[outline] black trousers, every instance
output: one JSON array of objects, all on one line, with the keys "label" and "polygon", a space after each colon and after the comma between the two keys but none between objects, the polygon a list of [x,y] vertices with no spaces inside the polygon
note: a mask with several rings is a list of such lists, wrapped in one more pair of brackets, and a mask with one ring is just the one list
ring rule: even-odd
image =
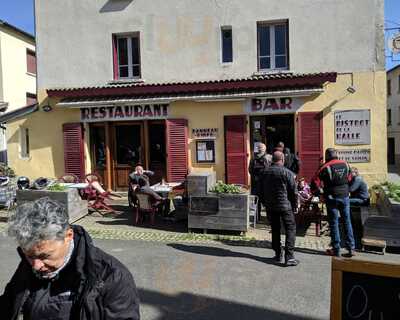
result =
[{"label": "black trousers", "polygon": [[270,216],[271,216],[272,240],[272,247],[276,254],[280,254],[282,249],[281,244],[281,218],[285,229],[286,236],[285,247],[285,261],[294,257],[294,251],[296,236],[296,225],[294,213],[290,210],[286,211],[273,211],[272,209]]}]

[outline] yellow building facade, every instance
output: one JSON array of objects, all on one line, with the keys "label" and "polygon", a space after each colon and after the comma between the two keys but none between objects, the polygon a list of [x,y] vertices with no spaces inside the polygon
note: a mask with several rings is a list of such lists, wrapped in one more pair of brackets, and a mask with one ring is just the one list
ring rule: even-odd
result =
[{"label": "yellow building facade", "polygon": [[[299,144],[303,135],[307,141],[314,141],[320,137],[308,136],[308,129],[303,129],[300,133],[298,116],[304,113],[312,112],[320,114],[322,138],[320,151],[314,157],[310,170],[317,170],[316,162],[326,148],[334,147],[340,151],[352,151],[344,154],[352,165],[356,166],[370,185],[384,181],[387,173],[386,142],[386,72],[361,72],[348,74],[338,74],[335,81],[327,81],[322,84],[317,92],[308,92],[295,98],[300,104],[296,110],[283,110],[279,114],[293,116],[293,150],[299,154],[302,165],[306,166],[307,159],[303,160]],[[96,172],[95,157],[92,150],[93,141],[90,133],[92,126],[104,122],[98,121],[91,123],[82,121],[80,106],[89,109],[97,106],[95,102],[90,103],[90,99],[82,99],[76,102],[60,97],[56,97],[57,93],[52,93],[49,99],[47,91],[39,92],[40,105],[39,110],[27,116],[9,121],[8,138],[10,163],[18,173],[34,178],[41,176],[60,177],[65,173],[65,137],[63,133],[63,125],[67,123],[81,123],[83,129],[84,173]],[[246,165],[250,159],[254,144],[252,137],[252,117],[271,116],[269,110],[255,114],[246,111],[247,99],[289,96],[300,93],[288,87],[286,93],[272,92],[268,94],[254,94],[249,98],[228,97],[183,99],[170,102],[168,116],[148,119],[133,119],[134,123],[143,123],[147,121],[165,121],[169,119],[187,119],[187,171],[215,171],[219,180],[229,181],[227,165],[227,142],[225,118],[229,116],[244,116],[246,120],[245,138],[246,144]],[[343,145],[337,143],[337,128],[335,128],[335,112],[354,110],[370,111],[369,143]],[[218,129],[208,140],[214,141],[215,152],[213,161],[206,163],[199,161],[197,152],[203,152],[198,149],[197,141],[204,141],[196,136],[196,131],[210,129]],[[18,155],[21,149],[21,128],[29,128],[29,143],[30,151],[29,158],[22,159]],[[112,165],[110,163],[111,172],[108,178],[102,175],[110,189],[119,189],[123,184],[118,185]],[[152,148],[146,140],[151,139],[151,131],[143,141],[141,149]],[[131,105],[134,100],[123,103],[109,100],[109,104]],[[354,157],[354,151],[363,150],[361,158]],[[153,98],[149,103],[156,103],[160,98]],[[109,121],[109,123],[126,123],[126,121]],[[145,164],[147,160],[142,159],[136,163]],[[163,171],[162,176],[167,178],[167,173]],[[168,167],[168,158],[169,154],[165,155]]]}]

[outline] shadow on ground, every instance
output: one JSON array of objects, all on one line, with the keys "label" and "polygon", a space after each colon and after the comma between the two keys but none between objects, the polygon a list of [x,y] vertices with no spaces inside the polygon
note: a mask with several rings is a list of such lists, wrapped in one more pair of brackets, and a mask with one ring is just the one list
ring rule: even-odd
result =
[{"label": "shadow on ground", "polygon": [[170,295],[147,289],[139,289],[139,293],[141,304],[149,305],[157,310],[159,315],[153,320],[182,319],[198,320],[211,319],[227,319],[234,320],[238,319],[265,320],[296,320],[312,320],[313,318],[290,314],[274,310],[239,303],[222,299],[209,297],[204,295],[197,295],[190,293],[184,292],[174,295]]}]

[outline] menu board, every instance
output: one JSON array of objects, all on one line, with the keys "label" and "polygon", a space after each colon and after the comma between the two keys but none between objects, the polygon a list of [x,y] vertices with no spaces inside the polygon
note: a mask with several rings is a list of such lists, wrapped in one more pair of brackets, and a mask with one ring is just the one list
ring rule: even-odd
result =
[{"label": "menu board", "polygon": [[215,161],[215,140],[198,140],[200,141],[196,141],[196,158],[198,163],[214,163]]},{"label": "menu board", "polygon": [[331,320],[346,320],[355,319],[364,320],[377,319],[381,320],[396,319],[400,319],[400,265],[349,259],[340,259],[334,258],[332,261],[332,285]]}]

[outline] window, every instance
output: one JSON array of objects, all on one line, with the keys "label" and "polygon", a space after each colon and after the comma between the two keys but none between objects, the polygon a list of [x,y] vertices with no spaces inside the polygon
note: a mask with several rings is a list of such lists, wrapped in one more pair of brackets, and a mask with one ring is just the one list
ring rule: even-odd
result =
[{"label": "window", "polygon": [[26,105],[32,105],[36,103],[37,102],[37,98],[36,94],[28,93],[26,93]]},{"label": "window", "polygon": [[388,109],[387,112],[387,124],[389,127],[392,123],[392,116],[391,109]]},{"label": "window", "polygon": [[228,63],[233,62],[233,54],[232,33],[232,28],[230,27],[222,27],[221,30],[221,35],[222,55],[222,62],[224,63]]},{"label": "window", "polygon": [[271,24],[267,23],[259,23],[257,27],[258,39],[258,66],[259,70],[271,70],[288,69],[289,65],[288,52],[288,24],[286,23]]},{"label": "window", "polygon": [[391,94],[391,80],[387,80],[387,95],[390,96]]},{"label": "window", "polygon": [[114,79],[132,79],[141,77],[140,58],[140,53],[139,34],[135,35],[125,36],[115,36],[114,47],[114,66],[115,70]]},{"label": "window", "polygon": [[29,134],[29,129],[24,127],[20,127],[20,154],[21,158],[29,158],[30,154]]},{"label": "window", "polygon": [[33,51],[28,49],[26,50],[27,62],[27,73],[31,74],[36,75],[36,55],[35,51]]}]

